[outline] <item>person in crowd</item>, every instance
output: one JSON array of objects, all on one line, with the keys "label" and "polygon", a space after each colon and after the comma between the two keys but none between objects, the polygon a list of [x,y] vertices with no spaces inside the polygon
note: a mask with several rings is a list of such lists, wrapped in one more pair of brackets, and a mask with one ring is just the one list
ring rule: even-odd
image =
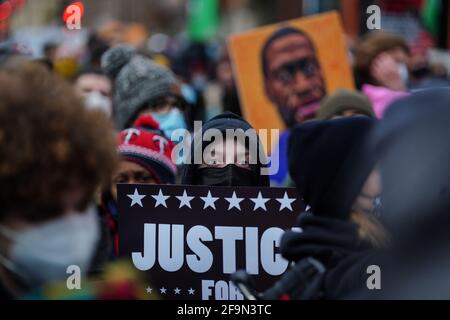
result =
[{"label": "person in crowd", "polygon": [[100,69],[90,68],[92,69],[87,69],[78,74],[74,84],[77,91],[83,96],[86,107],[100,110],[105,113],[108,117],[112,117],[112,84],[110,79]]},{"label": "person in crowd", "polygon": [[109,183],[103,193],[102,198],[102,207],[104,211],[108,213],[109,217],[111,231],[114,241],[115,252],[118,253],[118,207],[117,184],[174,184],[176,177],[176,167],[171,158],[172,151],[174,146],[173,142],[168,139],[160,129],[158,123],[149,115],[142,115],[136,121],[132,127],[124,130],[118,134],[117,138],[119,161],[117,169],[112,175]]},{"label": "person in crowd", "polygon": [[0,212],[0,297],[8,299],[17,298],[52,281],[66,280],[68,266],[77,265],[84,276],[87,272],[99,238],[99,220],[93,202],[96,189],[108,180],[115,168],[116,158],[113,129],[105,115],[84,108],[82,100],[77,96],[72,86],[40,65],[34,63],[22,65],[13,70],[0,70],[0,201],[2,205]]},{"label": "person in crowd", "polygon": [[[182,184],[193,185],[228,186],[269,186],[269,179],[267,173],[262,175],[261,170],[266,167],[267,162],[264,155],[260,141],[255,130],[255,135],[249,135],[245,142],[239,140],[227,135],[227,130],[234,131],[248,132],[247,130],[253,129],[249,123],[240,117],[230,112],[226,112],[213,118],[204,124],[201,131],[193,134],[201,134],[203,138],[207,136],[208,131],[213,132],[220,133],[222,139],[207,143],[203,142],[204,139],[199,139],[193,138],[191,148],[191,153],[184,161],[190,160],[184,167],[182,180]],[[195,163],[195,153],[200,155],[203,163]],[[228,150],[226,146],[233,148],[233,150]],[[196,139],[201,142],[196,144]]]},{"label": "person in crowd", "polygon": [[141,114],[150,114],[159,124],[161,129],[166,136],[170,138],[174,130],[181,129],[186,129],[187,126],[183,112],[184,103],[174,74],[168,69],[154,62],[150,59],[135,53],[132,48],[125,46],[118,46],[108,50],[102,57],[102,67],[105,73],[114,80],[114,94],[113,98],[114,112],[114,118],[117,129],[122,130],[131,126]]},{"label": "person in crowd", "polygon": [[238,94],[234,77],[233,76],[232,65],[230,55],[225,45],[223,48],[216,66],[216,75],[217,79],[221,86],[222,90],[221,100],[223,108],[223,111],[228,111],[236,114],[242,117],[242,112]]},{"label": "person in crowd", "polygon": [[375,113],[378,118],[382,118],[384,113],[389,105],[397,99],[404,96],[408,89],[409,72],[408,67],[410,52],[409,46],[402,37],[394,34],[382,31],[377,31],[366,34],[356,45],[355,50],[354,68],[357,85],[372,103]]},{"label": "person in crowd", "polygon": [[333,94],[322,100],[316,119],[321,120],[328,120],[337,118],[359,116],[364,116],[374,118],[375,116],[371,103],[366,96],[356,91],[344,89],[339,89]]},{"label": "person in crowd", "polygon": [[[389,235],[389,241],[381,248],[375,247],[346,255],[333,268],[328,270],[323,280],[323,286],[327,293],[325,297],[331,299],[449,299],[450,293],[447,284],[450,278],[449,270],[450,260],[448,253],[450,242],[448,227],[450,206],[449,181],[450,146],[443,136],[448,136],[449,132],[450,110],[447,105],[450,98],[450,89],[431,89],[415,93],[394,103],[387,113],[385,118],[376,126],[370,135],[370,150],[376,154],[382,188],[383,211],[379,219]],[[379,271],[377,280],[369,281],[372,274],[368,273],[369,268]],[[288,236],[286,243],[292,244],[295,236]],[[320,256],[319,261],[326,262],[324,258]],[[323,233],[323,226],[317,229]]]},{"label": "person in crowd", "polygon": [[[340,270],[341,283],[346,285],[341,286],[340,296],[361,299],[450,299],[450,291],[448,286],[450,259],[449,253],[450,241],[449,232],[450,188],[450,146],[447,140],[442,138],[449,136],[450,109],[448,103],[450,96],[450,89],[446,88],[422,90],[394,103],[386,114],[385,118],[376,129],[372,137],[374,148],[380,156],[379,166],[383,185],[382,197],[384,210],[387,214],[383,216],[383,224],[390,229],[391,243],[389,249],[382,252],[374,252],[358,259]],[[363,273],[371,265],[380,266],[382,281],[382,290],[370,290],[360,281],[367,281],[367,274]],[[350,294],[347,288],[359,288]]]},{"label": "person in crowd", "polygon": [[[328,285],[328,275],[348,256],[384,246],[389,237],[379,219],[381,184],[378,171],[375,166],[375,158],[370,151],[367,144],[369,134],[376,121],[367,117],[354,117],[323,121],[313,121],[294,128],[289,145],[289,162],[290,172],[304,201],[309,207],[308,212],[300,214],[297,224],[303,232],[289,231],[282,237],[281,252],[286,259],[298,263],[305,259],[313,258],[321,262],[325,270],[321,285],[316,287],[309,299],[325,299],[334,297],[334,287]],[[301,292],[311,290],[308,286],[313,284],[307,281],[304,288],[297,288]]]}]

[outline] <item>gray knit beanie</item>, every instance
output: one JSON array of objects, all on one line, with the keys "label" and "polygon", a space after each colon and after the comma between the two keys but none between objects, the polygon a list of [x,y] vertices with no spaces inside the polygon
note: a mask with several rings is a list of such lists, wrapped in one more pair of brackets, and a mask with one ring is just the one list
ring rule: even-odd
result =
[{"label": "gray knit beanie", "polygon": [[136,54],[132,48],[127,46],[122,45],[110,49],[102,55],[101,65],[105,73],[114,80],[114,119],[117,129],[122,130],[127,126],[133,122],[134,118],[139,112],[142,107],[154,100],[172,94],[172,87],[175,82],[175,76],[170,70],[154,62],[150,59],[141,55]]}]

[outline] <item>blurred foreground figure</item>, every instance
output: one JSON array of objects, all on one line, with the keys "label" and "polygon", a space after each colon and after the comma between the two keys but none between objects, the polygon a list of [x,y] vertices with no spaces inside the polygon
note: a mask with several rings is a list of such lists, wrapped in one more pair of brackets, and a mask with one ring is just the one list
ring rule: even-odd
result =
[{"label": "blurred foreground figure", "polygon": [[385,225],[389,226],[392,236],[392,248],[381,257],[372,260],[372,264],[381,265],[381,290],[365,292],[360,296],[393,299],[450,299],[450,144],[448,138],[450,134],[450,89],[430,89],[398,101],[390,108],[385,119],[374,134],[374,140],[377,151],[381,156],[380,166],[383,184],[383,201]]},{"label": "blurred foreground figure", "polygon": [[450,221],[450,198],[449,194],[450,174],[450,145],[447,138],[450,134],[450,89],[433,89],[414,94],[395,103],[387,113],[385,118],[374,131],[372,135],[373,149],[379,160],[378,165],[382,183],[382,192],[380,198],[384,208],[379,218],[391,237],[383,249],[373,249],[349,255],[327,274],[328,285],[334,292],[332,298],[371,299],[450,299]]},{"label": "blurred foreground figure", "polygon": [[19,297],[50,282],[68,279],[67,268],[74,265],[79,267],[82,275],[87,274],[99,237],[99,219],[95,208],[92,204],[95,191],[99,185],[108,181],[114,169],[116,156],[113,132],[106,117],[101,113],[87,110],[70,85],[37,64],[26,64],[13,71],[0,71],[0,201],[2,208],[0,212],[0,297],[8,299]]},{"label": "blurred foreground figure", "polygon": [[291,299],[333,299],[338,297],[339,277],[334,273],[349,256],[363,253],[384,245],[387,238],[385,231],[378,218],[380,214],[379,198],[381,187],[378,171],[375,167],[375,159],[367,147],[367,138],[376,121],[365,117],[310,122],[294,128],[291,136],[289,154],[290,172],[303,199],[310,207],[310,211],[299,215],[298,226],[303,232],[289,231],[282,238],[281,249],[284,257],[295,264],[293,273],[298,272],[302,276],[293,276],[289,281],[284,283],[285,292],[278,292]]}]

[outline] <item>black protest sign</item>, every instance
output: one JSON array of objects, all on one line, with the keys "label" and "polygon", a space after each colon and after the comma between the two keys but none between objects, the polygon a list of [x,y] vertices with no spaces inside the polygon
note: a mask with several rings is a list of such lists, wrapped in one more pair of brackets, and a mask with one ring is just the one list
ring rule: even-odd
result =
[{"label": "black protest sign", "polygon": [[238,270],[244,269],[254,276],[256,290],[264,290],[271,286],[286,269],[288,264],[279,254],[279,241],[284,231],[294,227],[297,216],[303,210],[303,205],[295,189],[287,188],[218,187],[171,185],[119,185],[119,256],[131,259],[136,268],[148,274],[151,284],[146,290],[149,295],[158,294],[164,299],[211,299],[236,300],[243,299],[242,295],[229,279],[231,274]]}]

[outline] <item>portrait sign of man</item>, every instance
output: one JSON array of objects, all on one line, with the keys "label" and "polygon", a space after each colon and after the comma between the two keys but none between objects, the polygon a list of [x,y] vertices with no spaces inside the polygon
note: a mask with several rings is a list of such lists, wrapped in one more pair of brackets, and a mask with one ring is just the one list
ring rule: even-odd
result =
[{"label": "portrait sign of man", "polygon": [[315,118],[321,102],[326,95],[332,94],[338,89],[354,89],[353,76],[348,59],[348,50],[339,12],[333,11],[318,15],[299,18],[271,25],[260,27],[230,36],[228,40],[229,50],[243,114],[256,130],[278,131],[277,139],[267,139],[263,144],[271,159],[279,157],[278,171],[270,176],[272,184],[282,186],[288,183],[287,149],[290,130],[295,125]]},{"label": "portrait sign of man", "polygon": [[279,112],[287,127],[290,127],[298,123],[314,118],[319,107],[319,103],[326,94],[326,89],[323,75],[320,63],[318,59],[315,47],[309,36],[301,30],[290,27],[284,27],[274,32],[268,39],[262,49],[261,54],[262,68],[264,79],[264,87],[266,95],[274,105],[278,108]]},{"label": "portrait sign of man", "polygon": [[[318,104],[325,96],[333,93],[338,89],[354,89],[353,75],[348,60],[348,50],[339,12],[328,12],[323,14],[286,21],[271,25],[260,27],[230,36],[228,40],[229,50],[243,114],[248,121],[257,129],[287,129],[298,123],[314,118],[318,108]],[[269,145],[267,150],[272,149]]]}]

